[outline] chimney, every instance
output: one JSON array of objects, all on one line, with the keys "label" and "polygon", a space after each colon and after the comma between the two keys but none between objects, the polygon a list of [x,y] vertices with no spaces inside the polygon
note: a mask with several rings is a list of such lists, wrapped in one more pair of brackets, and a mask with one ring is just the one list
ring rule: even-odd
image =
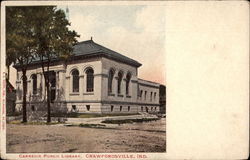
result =
[{"label": "chimney", "polygon": [[91,37],[91,41],[93,41],[92,35]]}]

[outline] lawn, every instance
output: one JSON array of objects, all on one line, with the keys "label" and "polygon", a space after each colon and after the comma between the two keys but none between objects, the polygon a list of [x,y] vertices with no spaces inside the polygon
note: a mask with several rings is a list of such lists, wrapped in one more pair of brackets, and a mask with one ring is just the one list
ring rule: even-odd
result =
[{"label": "lawn", "polygon": [[73,113],[61,114],[53,114],[52,112],[51,116],[54,117],[60,117],[75,118],[89,118],[104,117],[119,116],[123,116],[136,115],[140,115],[138,114],[130,114],[132,113],[128,114],[96,114],[80,113],[75,113],[71,112]]}]

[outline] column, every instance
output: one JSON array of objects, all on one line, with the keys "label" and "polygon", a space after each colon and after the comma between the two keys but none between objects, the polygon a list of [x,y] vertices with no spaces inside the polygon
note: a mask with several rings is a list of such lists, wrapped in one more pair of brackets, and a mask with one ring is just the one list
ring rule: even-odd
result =
[{"label": "column", "polygon": [[114,76],[113,82],[113,86],[112,90],[115,95],[118,96],[118,77],[116,76]]},{"label": "column", "polygon": [[65,100],[68,101],[69,99],[69,95],[71,92],[70,88],[71,90],[70,82],[70,76],[66,76],[65,74],[65,81],[64,86],[65,90],[64,94],[65,92]]},{"label": "column", "polygon": [[57,72],[57,83],[56,88],[57,86],[57,100],[62,101],[64,101],[66,96],[66,86],[67,88],[65,80],[66,81],[67,79],[65,77],[65,70],[60,70],[58,71]]},{"label": "column", "polygon": [[56,101],[60,100],[60,92],[59,88],[60,90],[59,85],[60,81],[59,74],[59,70],[57,70],[55,71],[56,75],[56,78],[55,76],[56,80],[56,84],[55,87],[56,85],[55,99]]},{"label": "column", "polygon": [[79,75],[79,93],[81,98],[84,92],[85,94],[86,90],[86,86],[85,85],[87,84],[84,84],[84,75]]},{"label": "column", "polygon": [[42,93],[43,99],[46,100],[47,99],[46,94],[47,96],[46,90],[45,79],[43,74],[41,71],[41,79]]}]

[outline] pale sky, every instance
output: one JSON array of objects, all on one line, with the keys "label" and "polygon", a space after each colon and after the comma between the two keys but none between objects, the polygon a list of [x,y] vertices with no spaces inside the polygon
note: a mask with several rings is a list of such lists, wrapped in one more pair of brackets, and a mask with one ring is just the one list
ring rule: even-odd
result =
[{"label": "pale sky", "polygon": [[[165,52],[164,48],[165,38],[165,11],[164,7],[160,6],[132,5],[105,5],[93,6],[68,6],[69,10],[69,21],[72,23],[70,28],[75,30],[80,36],[79,41],[89,40],[91,36],[95,42],[140,62],[142,65],[138,70],[139,76],[137,77],[144,79],[165,84]],[[59,8],[66,9],[66,6],[59,6]]]},{"label": "pale sky", "polygon": [[[80,36],[79,41],[89,40],[92,36],[95,42],[120,53],[141,63],[143,65],[138,70],[138,77],[143,79],[165,84],[165,52],[164,48],[165,38],[165,11],[164,7],[160,6],[132,5],[90,5],[86,6],[82,5],[74,6],[69,5],[69,20],[71,23],[70,29],[75,30]],[[67,6],[57,6],[65,11]],[[14,75],[11,80],[12,84],[16,80]]]}]

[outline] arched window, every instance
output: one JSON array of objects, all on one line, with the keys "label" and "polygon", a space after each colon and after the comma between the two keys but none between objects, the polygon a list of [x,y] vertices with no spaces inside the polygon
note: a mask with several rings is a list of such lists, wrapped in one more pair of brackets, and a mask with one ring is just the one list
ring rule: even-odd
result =
[{"label": "arched window", "polygon": [[112,93],[112,83],[114,75],[114,71],[112,68],[109,72],[108,79],[108,93]]},{"label": "arched window", "polygon": [[117,89],[119,95],[121,92],[121,85],[123,74],[121,71],[118,73],[118,84],[117,82],[118,87],[117,85],[118,91]]},{"label": "arched window", "polygon": [[140,99],[142,99],[143,91],[142,89],[140,92]]},{"label": "arched window", "polygon": [[126,95],[129,95],[129,87],[130,83],[131,75],[129,72],[126,76]]},{"label": "arched window", "polygon": [[79,71],[78,70],[74,70],[72,73],[72,91],[75,92],[79,92]]},{"label": "arched window", "polygon": [[33,87],[32,85],[33,89],[31,90],[33,90],[33,94],[37,94],[37,76],[38,75],[34,74],[32,76],[32,83]]},{"label": "arched window", "polygon": [[86,86],[87,92],[93,92],[94,90],[94,70],[91,68],[90,68],[86,70],[86,76],[87,74],[86,78],[87,76],[86,81],[87,81]]}]

